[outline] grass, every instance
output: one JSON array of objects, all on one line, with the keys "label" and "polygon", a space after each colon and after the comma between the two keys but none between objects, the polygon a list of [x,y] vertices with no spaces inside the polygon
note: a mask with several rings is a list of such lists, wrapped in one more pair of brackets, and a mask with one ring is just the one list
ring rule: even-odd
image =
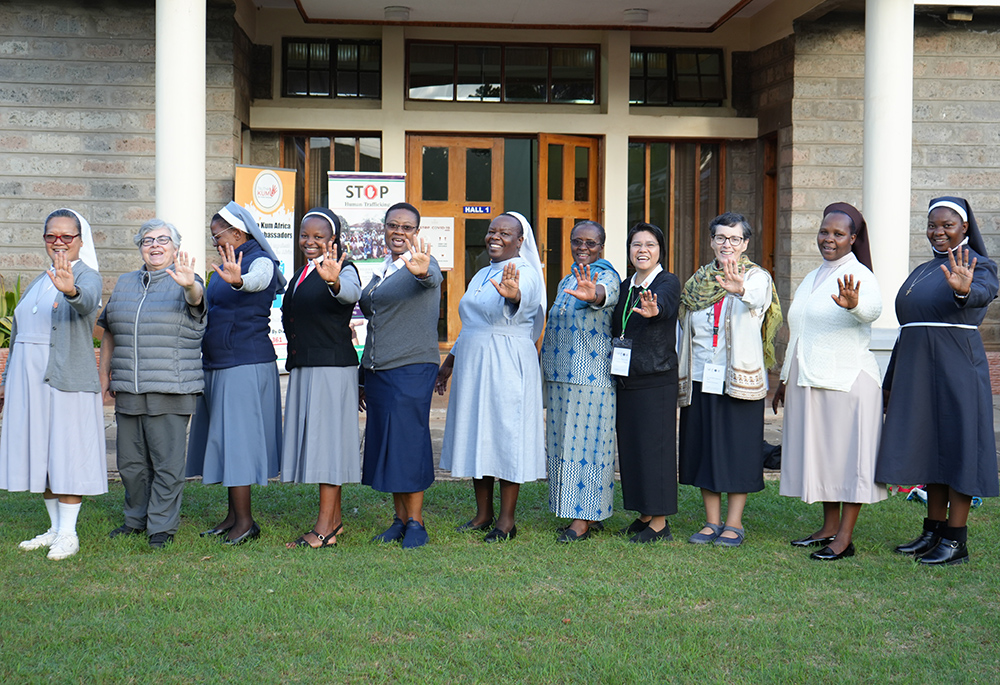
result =
[{"label": "grass", "polygon": [[[287,551],[282,544],[308,529],[315,514],[316,488],[273,484],[255,491],[255,513],[265,532],[261,540],[231,550],[196,535],[223,516],[223,488],[188,484],[181,530],[173,546],[155,552],[140,538],[108,540],[105,533],[121,523],[122,486],[116,482],[107,496],[86,499],[80,519],[81,554],[62,562],[48,562],[42,552],[20,552],[15,544],[48,526],[38,495],[0,493],[0,599],[0,682],[175,683],[179,682],[488,683],[726,683],[996,682],[999,665],[1000,527],[992,500],[972,513],[971,564],[949,568],[922,568],[891,552],[892,546],[917,534],[924,507],[897,497],[864,509],[854,538],[859,556],[836,563],[813,562],[787,542],[819,527],[821,508],[778,496],[776,481],[750,499],[746,517],[747,543],[737,550],[695,546],[682,541],[702,523],[700,497],[694,488],[681,487],[680,514],[671,518],[676,542],[637,547],[608,533],[574,545],[556,545],[545,482],[524,486],[519,509],[518,539],[487,547],[478,535],[454,533],[454,525],[469,518],[473,501],[470,483],[441,482],[426,494],[430,546],[412,551],[367,542],[390,521],[390,498],[360,486],[344,487],[344,532],[336,549]],[[618,508],[608,528],[622,528],[632,517]]]}]

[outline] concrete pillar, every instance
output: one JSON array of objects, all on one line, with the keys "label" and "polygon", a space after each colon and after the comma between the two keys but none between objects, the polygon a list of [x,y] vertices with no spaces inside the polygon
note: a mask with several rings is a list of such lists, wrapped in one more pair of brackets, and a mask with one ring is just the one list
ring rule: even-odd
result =
[{"label": "concrete pillar", "polygon": [[382,171],[389,173],[404,173],[406,169],[406,130],[404,118],[405,88],[405,74],[404,66],[406,62],[404,28],[400,26],[384,26],[382,37],[382,110],[384,114],[382,132]]},{"label": "concrete pillar", "polygon": [[196,272],[204,272],[206,263],[206,0],[156,0],[155,81],[156,147],[155,172],[156,216],[176,225],[182,236],[182,248],[197,259]]},{"label": "concrete pillar", "polygon": [[914,0],[866,0],[863,165],[863,211],[869,227],[873,262],[882,292],[883,312],[873,327],[872,346],[884,368],[888,356],[879,352],[891,349],[898,327],[894,307],[895,295],[909,272],[909,245],[911,190],[911,176]]},{"label": "concrete pillar", "polygon": [[619,126],[612,126],[604,139],[604,213],[600,220],[607,233],[605,257],[624,273],[627,265],[627,251],[625,245],[628,228],[628,133],[631,35],[626,31],[608,31],[604,48],[606,61],[602,70],[607,86],[605,107],[609,121],[621,122]]}]

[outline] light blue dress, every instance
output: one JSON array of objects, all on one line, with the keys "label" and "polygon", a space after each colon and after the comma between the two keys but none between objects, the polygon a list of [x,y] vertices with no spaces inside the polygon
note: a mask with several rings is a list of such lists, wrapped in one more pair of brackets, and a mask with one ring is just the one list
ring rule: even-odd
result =
[{"label": "light blue dress", "polygon": [[549,312],[541,357],[546,407],[546,441],[549,481],[549,509],[559,517],[597,521],[607,519],[613,514],[616,399],[615,383],[610,374],[611,336],[611,318],[619,297],[620,277],[612,269],[598,271],[595,281],[605,288],[605,301],[601,307],[585,305],[563,290],[576,288],[577,278],[571,273],[560,282],[555,300]]},{"label": "light blue dress", "polygon": [[516,308],[505,301],[489,281],[499,279],[506,262],[492,263],[474,276],[459,306],[462,330],[451,353],[456,357],[440,466],[456,477],[494,477],[513,482],[522,483],[546,477],[540,368],[532,331],[536,319],[541,314],[537,305],[544,287],[537,272],[521,257],[511,260],[518,266],[521,301]]}]

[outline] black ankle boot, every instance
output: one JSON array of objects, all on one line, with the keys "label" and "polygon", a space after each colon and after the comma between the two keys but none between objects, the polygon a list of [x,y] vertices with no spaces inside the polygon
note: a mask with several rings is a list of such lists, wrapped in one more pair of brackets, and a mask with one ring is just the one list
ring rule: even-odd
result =
[{"label": "black ankle boot", "polygon": [[938,543],[941,537],[941,530],[946,527],[946,522],[925,518],[924,521],[923,531],[920,536],[908,543],[896,547],[894,551],[900,554],[918,556],[926,553],[932,550]]},{"label": "black ankle boot", "polygon": [[920,564],[929,565],[953,565],[967,562],[969,557],[967,549],[967,527],[954,528],[950,527],[942,527],[940,531],[941,537],[936,547],[921,556],[917,559]]}]

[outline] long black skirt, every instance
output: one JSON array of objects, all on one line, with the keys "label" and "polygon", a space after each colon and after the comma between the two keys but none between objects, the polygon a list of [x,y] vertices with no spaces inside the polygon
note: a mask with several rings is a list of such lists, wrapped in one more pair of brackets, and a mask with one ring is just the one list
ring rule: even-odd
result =
[{"label": "long black skirt", "polygon": [[616,424],[619,466],[624,508],[645,515],[671,515],[677,512],[676,407],[678,390],[676,372],[665,378],[665,383],[651,387],[629,388],[618,385]]},{"label": "long black skirt", "polygon": [[764,489],[762,449],[765,399],[753,401],[736,399],[729,396],[703,393],[701,382],[692,382],[692,397],[690,406],[682,408],[680,414],[679,463],[679,482],[719,493],[742,493],[757,492]]}]

